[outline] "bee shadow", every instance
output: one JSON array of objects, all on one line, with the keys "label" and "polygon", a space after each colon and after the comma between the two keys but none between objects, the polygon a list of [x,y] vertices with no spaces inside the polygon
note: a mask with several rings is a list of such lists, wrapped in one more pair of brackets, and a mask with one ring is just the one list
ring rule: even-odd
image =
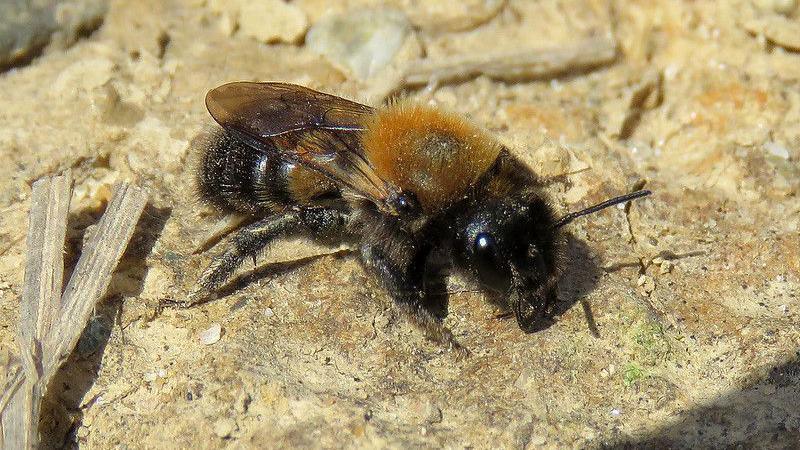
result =
[{"label": "bee shadow", "polygon": [[800,414],[796,406],[800,393],[800,349],[794,349],[794,356],[772,367],[768,372],[744,386],[686,410],[682,410],[672,422],[654,429],[649,435],[636,438],[620,436],[616,442],[608,442],[607,449],[679,448],[797,448],[800,441],[800,430],[797,425]]},{"label": "bee shadow", "polygon": [[571,234],[567,234],[567,241],[564,273],[559,281],[556,301],[551,312],[552,317],[559,317],[580,301],[590,332],[596,337],[601,336],[595,322],[590,303],[584,298],[595,289],[603,273],[597,257],[586,243],[576,238]]},{"label": "bee shadow", "polygon": [[320,259],[326,257],[332,257],[336,259],[340,259],[345,258],[354,252],[351,250],[344,249],[328,253],[324,253],[287,261],[277,262],[273,262],[262,265],[235,277],[218,290],[215,296],[203,302],[196,303],[201,304],[214,299],[224,298],[240,291],[251,284],[256,284],[262,280],[276,277],[285,274],[290,273],[307,266]]}]

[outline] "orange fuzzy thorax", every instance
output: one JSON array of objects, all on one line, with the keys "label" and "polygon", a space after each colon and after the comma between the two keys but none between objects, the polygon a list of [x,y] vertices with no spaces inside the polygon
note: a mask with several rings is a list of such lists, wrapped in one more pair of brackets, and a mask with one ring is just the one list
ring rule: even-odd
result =
[{"label": "orange fuzzy thorax", "polygon": [[494,162],[502,147],[480,128],[454,114],[430,107],[412,103],[395,103],[379,110],[366,121],[362,141],[364,149],[378,176],[407,192],[415,193],[424,211],[433,213],[444,208],[464,195],[467,191]]}]

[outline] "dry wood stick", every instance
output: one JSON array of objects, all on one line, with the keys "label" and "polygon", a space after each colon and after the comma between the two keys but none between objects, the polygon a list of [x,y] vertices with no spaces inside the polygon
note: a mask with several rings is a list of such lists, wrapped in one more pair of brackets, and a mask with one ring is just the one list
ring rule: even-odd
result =
[{"label": "dry wood stick", "polygon": [[35,448],[38,444],[38,423],[41,393],[39,381],[42,374],[42,353],[41,342],[50,330],[55,312],[59,310],[63,275],[63,253],[73,180],[68,170],[64,175],[40,180],[33,184],[28,228],[27,255],[19,323],[19,350],[25,378],[11,398],[3,422],[4,448]]},{"label": "dry wood stick", "polygon": [[425,59],[412,62],[405,70],[402,76],[401,85],[412,86],[428,84],[432,81],[443,83],[466,79],[480,75],[485,75],[492,78],[509,80],[547,78],[570,72],[588,69],[613,62],[617,54],[617,42],[610,38],[603,37],[588,39],[569,46],[539,49],[531,49],[507,53],[473,53],[440,60]]},{"label": "dry wood stick", "polygon": [[64,291],[61,310],[53,331],[46,340],[44,366],[47,371],[55,371],[72,351],[88,321],[97,302],[103,297],[110,282],[113,271],[127,246],[140,216],[146,204],[147,196],[143,190],[126,184],[118,184],[115,188],[112,198],[93,235],[84,248],[70,280]]},{"label": "dry wood stick", "polygon": [[0,415],[4,412],[12,397],[24,381],[24,374],[23,369],[19,361],[12,357],[5,365],[3,372],[6,378],[2,386],[2,393],[0,393]]},{"label": "dry wood stick", "polygon": [[128,244],[147,200],[145,191],[125,184],[117,185],[110,203],[95,232],[84,249],[63,296],[61,290],[63,279],[63,249],[66,232],[66,222],[72,188],[72,179],[69,172],[62,176],[37,181],[33,186],[28,239],[28,256],[21,308],[19,341],[22,364],[25,373],[24,382],[17,380],[10,384],[2,397],[6,407],[0,410],[3,436],[3,448],[35,449],[39,443],[38,429],[41,400],[47,386],[73,349],[86,325],[97,302],[104,296],[114,269]]}]

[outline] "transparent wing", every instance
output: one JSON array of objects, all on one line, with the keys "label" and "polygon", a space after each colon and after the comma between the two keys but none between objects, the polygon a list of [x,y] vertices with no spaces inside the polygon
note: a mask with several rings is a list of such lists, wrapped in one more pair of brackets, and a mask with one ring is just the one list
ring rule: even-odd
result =
[{"label": "transparent wing", "polygon": [[388,201],[398,190],[376,174],[372,165],[364,154],[360,139],[364,119],[374,113],[374,108],[297,85],[282,83],[235,82],[223,85],[210,91],[206,97],[206,105],[213,118],[224,128],[255,148],[270,148],[277,147],[282,157],[303,164],[324,174],[351,193],[369,199],[385,212],[394,213]]}]

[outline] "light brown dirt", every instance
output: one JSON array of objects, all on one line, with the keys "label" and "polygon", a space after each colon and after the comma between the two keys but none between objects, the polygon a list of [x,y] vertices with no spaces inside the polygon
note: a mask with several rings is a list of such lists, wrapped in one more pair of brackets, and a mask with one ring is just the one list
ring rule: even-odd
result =
[{"label": "light brown dirt", "polygon": [[[572,224],[571,264],[560,288],[563,313],[548,330],[525,336],[511,320],[501,320],[464,279],[450,279],[450,313],[445,322],[475,355],[461,362],[427,341],[392,310],[387,297],[347,253],[307,258],[330,251],[298,242],[279,245],[241,276],[224,298],[189,310],[157,309],[163,299],[183,300],[211,256],[191,254],[214,223],[192,198],[187,163],[191,141],[209,121],[202,102],[207,89],[232,80],[281,80],[353,96],[371,87],[299,44],[264,44],[238,31],[218,2],[194,0],[113,2],[100,29],[65,51],[50,51],[29,65],[0,74],[0,342],[13,348],[23,273],[28,200],[32,180],[72,167],[77,179],[68,252],[73,263],[85,227],[98,219],[115,181],[130,180],[150,190],[153,203],[112,284],[112,290],[50,395],[43,430],[49,443],[105,448],[429,447],[596,448],[606,446],[730,446],[790,448],[800,442],[800,199],[800,54],[744,27],[746,23],[783,14],[781,21],[797,22],[800,12],[780,2],[616,1],[465,2],[476,6],[437,9],[418,1],[391,1],[413,24],[410,36],[428,57],[565,44],[593,35],[611,33],[620,41],[621,56],[610,66],[553,80],[502,83],[483,78],[438,88],[431,98],[485,126],[544,175],[587,169],[551,187],[555,199],[568,211],[628,190],[642,179],[655,194],[626,211],[613,209]],[[313,27],[331,2],[295,1]],[[206,346],[199,336],[217,323],[222,327],[221,339]],[[372,2],[344,0],[330,7],[341,12]]]}]

